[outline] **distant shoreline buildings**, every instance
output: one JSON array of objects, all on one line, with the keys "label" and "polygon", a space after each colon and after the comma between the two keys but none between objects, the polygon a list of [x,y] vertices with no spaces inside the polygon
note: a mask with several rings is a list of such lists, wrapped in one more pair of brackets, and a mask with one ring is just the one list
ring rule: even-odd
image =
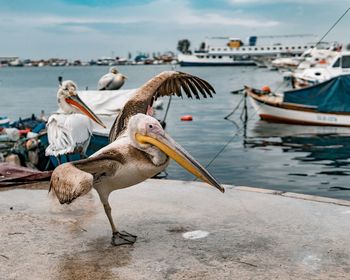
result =
[{"label": "distant shoreline buildings", "polygon": [[54,67],[61,66],[95,66],[93,65],[102,66],[127,65],[149,65],[172,64],[177,64],[177,57],[174,52],[169,51],[164,53],[154,53],[151,55],[145,53],[141,53],[136,56],[132,59],[130,53],[128,58],[118,57],[103,57],[96,59],[92,59],[88,61],[78,60],[70,60],[63,58],[55,58],[34,60],[30,59],[25,59],[21,60],[18,56],[0,57],[0,68],[5,67],[39,67],[50,66]]}]

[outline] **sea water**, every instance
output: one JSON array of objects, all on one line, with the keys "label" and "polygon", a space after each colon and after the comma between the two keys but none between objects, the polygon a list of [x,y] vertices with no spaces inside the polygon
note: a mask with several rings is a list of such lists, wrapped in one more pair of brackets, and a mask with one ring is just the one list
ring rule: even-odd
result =
[{"label": "sea water", "polygon": [[[248,122],[245,129],[243,124],[242,104],[228,120],[223,119],[242,101],[243,95],[232,95],[230,91],[239,89],[246,85],[258,87],[268,85],[274,90],[283,86],[282,74],[264,69],[253,67],[177,67],[176,70],[194,74],[211,83],[216,91],[215,97],[201,100],[173,97],[167,118],[167,132],[206,167],[223,184],[241,185],[318,195],[337,198],[350,199],[349,169],[350,145],[350,129],[346,128],[302,126],[268,123],[260,120],[248,101]],[[57,109],[56,96],[58,85],[58,76],[73,80],[80,89],[96,89],[98,79],[107,72],[109,67],[83,67],[0,68],[0,116],[7,116],[13,120],[23,117],[27,117],[34,113],[38,115],[42,109],[48,115]],[[140,65],[136,66],[118,66],[119,71],[128,77],[123,88],[136,88],[161,71],[171,70],[171,66],[163,65]],[[193,176],[172,162],[167,170],[169,179],[194,180]],[[180,120],[181,116],[189,114],[193,115],[193,122],[184,122]],[[156,111],[157,118],[163,119],[164,111]],[[164,101],[165,108],[168,101],[166,97]]]}]

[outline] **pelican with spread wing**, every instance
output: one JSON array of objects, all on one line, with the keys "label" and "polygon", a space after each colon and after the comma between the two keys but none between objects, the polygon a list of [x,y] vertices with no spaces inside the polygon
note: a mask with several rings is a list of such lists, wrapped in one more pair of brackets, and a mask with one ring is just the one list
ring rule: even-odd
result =
[{"label": "pelican with spread wing", "polygon": [[96,189],[104,208],[112,229],[112,245],[131,244],[136,241],[136,236],[123,231],[119,231],[115,225],[111,213],[111,208],[108,201],[109,195],[112,191],[129,187],[152,177],[166,168],[171,158],[192,174],[223,192],[224,188],[219,184],[215,178],[165,132],[158,121],[147,114],[152,106],[154,100],[161,96],[175,94],[182,97],[182,89],[190,99],[193,95],[198,99],[200,94],[204,97],[211,96],[215,91],[206,81],[191,75],[174,71],[170,71],[159,74],[137,90],[134,95],[125,105],[115,122],[111,130],[110,137],[111,143],[95,153],[87,159],[63,164],[55,169],[51,177],[50,187],[61,203],[70,203],[76,198],[89,192],[92,188]]},{"label": "pelican with spread wing", "polygon": [[57,93],[57,98],[59,107],[59,111],[49,117],[47,124],[47,131],[49,144],[44,153],[48,156],[53,156],[58,157],[61,155],[77,152],[84,155],[89,144],[92,132],[92,124],[91,120],[104,127],[106,126],[103,123],[82,100],[81,100],[76,92],[77,88],[76,84],[70,80],[62,82]]}]

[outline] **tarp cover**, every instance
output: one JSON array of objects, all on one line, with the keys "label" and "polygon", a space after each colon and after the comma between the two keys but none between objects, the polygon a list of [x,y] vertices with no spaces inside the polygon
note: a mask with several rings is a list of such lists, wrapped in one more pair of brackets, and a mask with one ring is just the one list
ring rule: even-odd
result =
[{"label": "tarp cover", "polygon": [[326,81],[313,86],[296,90],[288,91],[284,92],[284,102],[306,105],[311,106],[315,106],[317,111],[322,112],[350,112],[350,75],[341,75]]},{"label": "tarp cover", "polygon": [[0,162],[0,187],[5,186],[16,184],[34,182],[44,180],[49,180],[51,176],[52,171],[43,171],[45,172],[24,167],[14,165],[9,163],[4,162]]}]

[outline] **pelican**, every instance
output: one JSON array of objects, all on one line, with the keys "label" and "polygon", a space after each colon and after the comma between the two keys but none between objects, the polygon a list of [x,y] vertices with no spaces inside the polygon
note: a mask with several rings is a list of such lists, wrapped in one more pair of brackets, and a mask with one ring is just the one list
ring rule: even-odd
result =
[{"label": "pelican", "polygon": [[57,93],[57,97],[59,108],[59,112],[50,116],[47,123],[47,131],[49,144],[45,152],[46,156],[53,156],[58,157],[64,154],[76,152],[85,155],[86,150],[89,143],[92,132],[92,120],[104,127],[106,126],[103,123],[79,97],[76,92],[77,88],[76,84],[70,80],[62,82]]},{"label": "pelican", "polygon": [[127,78],[126,76],[118,72],[117,68],[115,67],[111,67],[108,73],[101,77],[98,83],[98,87],[97,85],[98,90],[117,90],[121,88]]},{"label": "pelican", "polygon": [[147,115],[155,99],[160,96],[175,94],[182,96],[181,87],[189,98],[193,94],[199,99],[198,91],[205,97],[213,95],[214,89],[205,81],[197,77],[184,73],[172,71],[167,71],[158,75],[137,90],[132,98],[126,103],[111,129],[110,136],[111,143],[88,158],[79,161],[62,164],[55,169],[51,177],[50,188],[57,197],[61,204],[65,203],[69,204],[78,197],[87,193],[93,188],[97,191],[112,229],[112,245],[133,244],[136,240],[136,236],[123,231],[119,231],[115,225],[111,213],[111,208],[108,201],[109,195],[112,191],[132,186],[152,177],[165,169],[168,165],[171,158],[192,174],[223,192],[224,188],[219,184],[215,178],[165,132],[159,122],[154,118]]}]

